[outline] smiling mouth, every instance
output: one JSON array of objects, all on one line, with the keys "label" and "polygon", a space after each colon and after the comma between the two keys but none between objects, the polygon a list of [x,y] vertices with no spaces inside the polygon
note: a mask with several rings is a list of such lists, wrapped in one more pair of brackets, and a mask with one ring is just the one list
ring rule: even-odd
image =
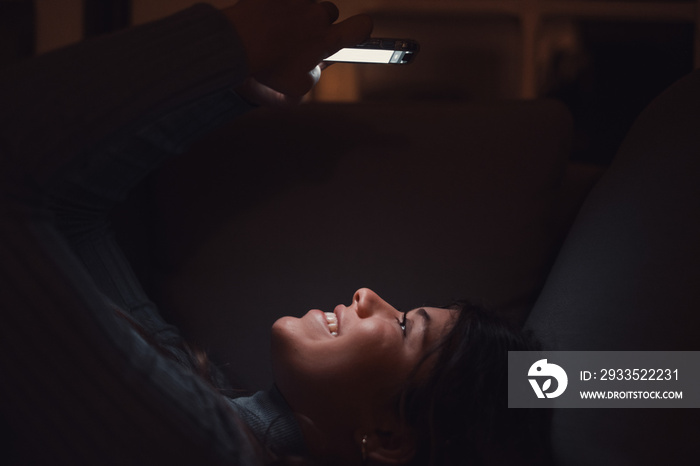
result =
[{"label": "smiling mouth", "polygon": [[336,336],[338,335],[338,321],[337,317],[334,313],[330,312],[324,312],[324,313],[331,335]]}]

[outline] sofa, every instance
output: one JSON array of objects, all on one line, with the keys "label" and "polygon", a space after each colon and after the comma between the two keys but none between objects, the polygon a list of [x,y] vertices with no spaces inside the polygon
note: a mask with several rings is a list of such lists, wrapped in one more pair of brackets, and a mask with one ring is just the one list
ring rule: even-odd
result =
[{"label": "sofa", "polygon": [[[339,303],[348,304],[356,288],[369,287],[398,309],[445,304],[457,299],[469,299],[534,332],[547,349],[576,350],[637,349],[615,342],[623,321],[601,333],[596,325],[607,317],[587,308],[573,315],[560,282],[575,290],[577,264],[585,263],[586,251],[571,254],[572,246],[561,246],[572,231],[581,231],[581,204],[609,169],[569,161],[574,123],[565,106],[553,100],[476,103],[431,101],[404,102],[312,103],[291,109],[259,109],[208,136],[156,174],[126,206],[130,216],[140,215],[141,222],[123,222],[120,233],[138,271],[165,315],[179,325],[188,338],[206,349],[236,387],[255,390],[273,383],[269,367],[269,328],[281,315],[301,315],[313,308],[330,311]],[[655,410],[561,409],[552,411],[552,448],[556,465],[692,464],[699,422],[696,410]],[[697,349],[691,338],[679,342],[647,344],[638,349]],[[151,237],[137,241],[128,226],[152,221]],[[610,215],[624,216],[624,206],[612,207]],[[625,312],[620,319],[635,319]]]}]

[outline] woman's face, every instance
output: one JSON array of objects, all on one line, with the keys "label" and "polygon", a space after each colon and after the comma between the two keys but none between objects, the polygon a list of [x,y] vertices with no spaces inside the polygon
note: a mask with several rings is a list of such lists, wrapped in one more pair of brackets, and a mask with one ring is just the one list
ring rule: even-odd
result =
[{"label": "woman's face", "polygon": [[303,414],[319,426],[327,429],[357,426],[368,421],[367,417],[388,408],[395,394],[421,359],[442,337],[450,328],[457,311],[426,307],[408,311],[403,325],[404,313],[397,310],[369,289],[360,289],[355,293],[350,306],[338,305],[330,316],[319,310],[311,310],[301,318],[283,317],[273,324],[273,367],[276,384],[295,412]]}]

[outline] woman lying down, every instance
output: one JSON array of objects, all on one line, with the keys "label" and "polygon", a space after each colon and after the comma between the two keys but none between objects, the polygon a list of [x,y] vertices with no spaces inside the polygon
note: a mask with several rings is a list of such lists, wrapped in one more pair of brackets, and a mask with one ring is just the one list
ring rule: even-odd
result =
[{"label": "woman lying down", "polygon": [[371,19],[356,15],[339,23],[335,5],[304,0],[244,0],[222,11],[202,4],[165,19],[36,57],[2,73],[0,89],[1,210],[0,249],[2,320],[0,324],[1,419],[6,432],[2,456],[12,464],[380,464],[532,464],[545,460],[540,432],[524,410],[506,410],[506,351],[530,348],[526,340],[485,312],[465,304],[400,312],[368,288],[356,291],[347,305],[338,305],[333,312],[311,311],[301,318],[283,317],[273,324],[274,389],[234,400],[222,394],[225,383],[197,352],[191,350],[146,297],[109,229],[108,213],[145,174],[211,130],[257,106],[297,102],[320,77],[319,62],[339,48],[363,42],[371,33]]}]

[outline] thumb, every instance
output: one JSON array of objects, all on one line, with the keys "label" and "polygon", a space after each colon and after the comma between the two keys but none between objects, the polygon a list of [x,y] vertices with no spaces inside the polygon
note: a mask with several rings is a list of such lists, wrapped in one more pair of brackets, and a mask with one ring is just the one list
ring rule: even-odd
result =
[{"label": "thumb", "polygon": [[365,41],[370,37],[373,27],[373,22],[371,17],[367,15],[361,14],[349,18],[341,22],[332,25],[325,38],[328,56],[333,54],[342,48],[355,46]]}]

